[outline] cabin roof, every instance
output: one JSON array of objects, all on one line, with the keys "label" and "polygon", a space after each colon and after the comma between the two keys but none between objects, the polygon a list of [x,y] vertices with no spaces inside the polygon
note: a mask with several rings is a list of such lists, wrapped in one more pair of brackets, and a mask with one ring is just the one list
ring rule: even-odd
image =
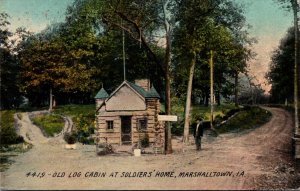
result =
[{"label": "cabin roof", "polygon": [[126,81],[128,85],[129,85],[142,96],[145,98],[160,98],[160,97],[156,90],[152,85],[152,88],[148,91],[144,90],[143,88],[135,84],[128,81]]},{"label": "cabin roof", "polygon": [[106,90],[102,87],[100,91],[98,92],[94,98],[97,99],[104,99],[109,97],[109,94],[105,91]]},{"label": "cabin roof", "polygon": [[158,93],[154,87],[152,86],[150,90],[148,91],[145,90],[141,87],[133,83],[126,80],[118,87],[109,95],[107,93],[103,88],[99,91],[95,97],[95,99],[98,99],[109,98],[109,99],[125,84],[135,91],[138,95],[144,98],[160,98],[159,94]]}]

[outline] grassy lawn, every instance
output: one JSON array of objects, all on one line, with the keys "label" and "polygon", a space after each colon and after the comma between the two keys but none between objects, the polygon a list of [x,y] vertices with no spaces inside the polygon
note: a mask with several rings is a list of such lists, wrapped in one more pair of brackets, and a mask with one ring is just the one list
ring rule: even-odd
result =
[{"label": "grassy lawn", "polygon": [[55,107],[54,112],[55,113],[57,114],[61,114],[73,117],[77,116],[81,114],[87,114],[91,115],[91,113],[94,117],[95,113],[95,104],[85,105],[79,105],[72,104],[68,105],[63,105]]},{"label": "grassy lawn", "polygon": [[[209,121],[210,119],[210,106],[206,107],[207,106],[192,106],[191,111],[191,115],[194,116],[195,114],[199,114],[205,119],[203,120]],[[215,105],[214,108],[214,116],[220,115],[222,118],[228,111],[238,108],[233,104],[223,104],[219,106]],[[181,120],[184,118],[184,106],[172,104],[172,113],[178,116],[180,121]]]},{"label": "grassy lawn", "polygon": [[[183,135],[184,119],[184,104],[179,104],[173,103],[172,106],[172,114],[177,115],[178,117],[178,122],[176,123],[172,123],[172,133],[176,135]],[[199,115],[203,117],[204,121],[210,121],[210,106],[206,107],[207,106],[194,106],[196,105],[192,106],[190,114],[191,116],[191,124],[194,120],[194,116],[199,116]],[[214,108],[214,117],[219,116],[223,117],[227,113],[232,110],[235,109],[237,109],[233,103],[231,104],[223,104],[219,106],[215,105]]]},{"label": "grassy lawn", "polygon": [[61,116],[57,115],[39,115],[32,118],[33,123],[40,127],[45,136],[50,137],[60,133],[63,129],[64,125],[64,120]]},{"label": "grassy lawn", "polygon": [[228,122],[223,125],[220,126],[216,129],[218,133],[223,133],[236,131],[240,131],[250,129],[252,129],[261,125],[269,121],[272,115],[270,112],[256,106],[254,106],[241,111],[235,116],[228,121]]},{"label": "grassy lawn", "polygon": [[75,105],[71,104],[73,105],[67,105],[59,106],[55,108],[54,113],[71,117],[73,121],[75,129],[74,130],[76,133],[77,138],[78,136],[78,141],[87,144],[93,144],[94,140],[90,138],[90,135],[94,133],[95,126],[94,128],[94,125],[96,108],[95,110],[95,104],[87,105]]}]

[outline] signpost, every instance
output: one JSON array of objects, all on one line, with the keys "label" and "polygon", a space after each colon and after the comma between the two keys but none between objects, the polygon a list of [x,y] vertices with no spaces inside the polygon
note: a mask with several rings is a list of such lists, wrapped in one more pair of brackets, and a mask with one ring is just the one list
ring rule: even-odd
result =
[{"label": "signpost", "polygon": [[176,122],[178,119],[179,118],[175,115],[158,115],[158,121],[169,121]]},{"label": "signpost", "polygon": [[[165,144],[166,146],[169,142],[170,148],[169,152],[167,151],[168,153],[166,154],[170,154],[172,153],[171,138],[171,124],[168,122],[176,122],[178,119],[179,118],[175,115],[158,115],[158,121],[163,121],[167,122],[166,125],[167,128],[165,129],[167,137],[166,135],[166,138],[165,143],[167,144]],[[165,149],[167,149],[166,147]]]}]

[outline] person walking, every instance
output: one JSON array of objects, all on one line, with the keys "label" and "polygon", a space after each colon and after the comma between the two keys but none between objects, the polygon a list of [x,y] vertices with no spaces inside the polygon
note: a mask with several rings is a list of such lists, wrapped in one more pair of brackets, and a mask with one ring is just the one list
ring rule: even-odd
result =
[{"label": "person walking", "polygon": [[203,136],[203,120],[201,118],[197,118],[196,121],[197,122],[192,125],[194,130],[194,137],[196,146],[196,150],[200,150],[201,148],[201,139]]}]

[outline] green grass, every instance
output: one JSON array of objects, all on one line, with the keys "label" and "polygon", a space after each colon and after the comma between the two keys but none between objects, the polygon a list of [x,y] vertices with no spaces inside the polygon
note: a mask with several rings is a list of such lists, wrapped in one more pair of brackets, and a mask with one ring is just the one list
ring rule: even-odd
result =
[{"label": "green grass", "polygon": [[[202,106],[192,106],[191,109],[191,114],[192,116],[197,115],[201,115],[204,119],[205,120],[209,121],[210,119],[210,107]],[[214,108],[214,116],[215,116],[219,115],[223,117],[227,112],[233,109],[234,109],[238,108],[233,104],[223,104],[219,106],[215,105]],[[184,119],[184,107],[183,105],[173,104],[172,107],[172,113],[178,116],[179,116],[179,120]]]},{"label": "green grass", "polygon": [[81,114],[87,114],[91,115],[91,113],[94,117],[96,111],[95,110],[95,104],[85,105],[78,105],[72,104],[70,105],[64,105],[55,107],[54,112],[54,113],[59,114],[65,115],[68,116],[75,117]]},{"label": "green grass", "polygon": [[[172,114],[178,116],[178,122],[176,123],[172,123],[172,134],[179,135],[183,135],[184,119],[184,103],[178,101],[174,101],[173,103],[172,101]],[[204,120],[205,121],[210,121],[210,107],[202,106],[192,106],[190,114],[191,116],[191,122],[192,124],[195,120],[195,116],[201,116]],[[214,108],[214,118],[217,116],[222,116],[222,117],[227,114],[226,113],[230,111],[230,110],[237,109],[234,104],[223,104],[219,106],[215,105]]]},{"label": "green grass", "polygon": [[33,123],[40,127],[45,135],[46,136],[51,137],[55,135],[55,134],[59,134],[63,129],[64,125],[64,120],[61,116],[57,115],[53,115],[51,114],[49,115],[39,115],[32,118]]},{"label": "green grass", "polygon": [[1,136],[0,143],[1,145],[6,144],[14,144],[18,143],[23,142],[23,139],[19,136],[17,135],[16,130],[14,126],[14,113],[16,113],[16,111],[14,110],[2,110],[4,111],[0,111],[0,138]]},{"label": "green grass", "polygon": [[0,148],[0,172],[3,172],[8,169],[13,162],[14,162],[13,158],[18,155],[23,153],[26,152],[32,148],[32,145],[27,143],[23,143],[21,144],[3,145]]},{"label": "green grass", "polygon": [[75,127],[74,131],[77,135],[78,139],[78,141],[87,144],[93,144],[94,140],[90,138],[89,139],[90,135],[94,133],[95,126],[94,125],[96,108],[94,103],[90,105],[67,105],[59,106],[55,108],[54,113],[66,116],[70,116],[72,119]]},{"label": "green grass", "polygon": [[255,106],[244,110],[240,111],[237,115],[232,118],[226,123],[220,126],[216,129],[218,133],[224,133],[228,132],[239,131],[256,128],[257,127],[269,121],[272,115],[270,112],[256,106]]}]

